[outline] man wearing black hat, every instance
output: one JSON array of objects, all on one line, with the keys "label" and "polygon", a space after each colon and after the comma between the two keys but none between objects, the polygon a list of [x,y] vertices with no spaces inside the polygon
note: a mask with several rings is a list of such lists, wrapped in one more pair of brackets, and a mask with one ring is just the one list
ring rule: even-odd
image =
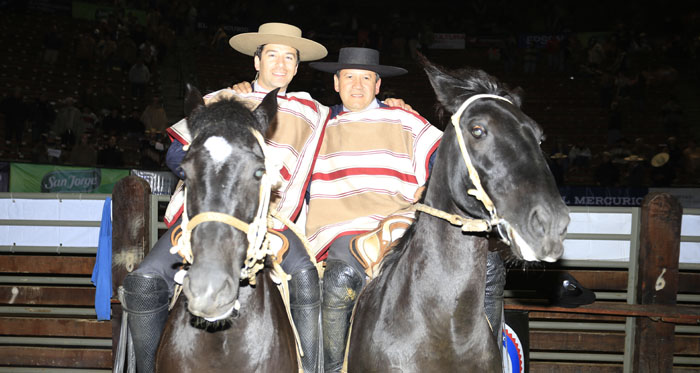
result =
[{"label": "man wearing black hat", "polygon": [[366,48],[341,48],[338,62],[316,62],[309,64],[312,68],[334,74],[334,87],[341,97],[342,103],[331,108],[331,114],[313,170],[308,195],[309,199],[306,234],[319,260],[326,260],[322,294],[322,322],[324,365],[325,371],[337,371],[342,368],[350,317],[355,301],[366,280],[367,268],[351,253],[350,244],[354,237],[374,230],[389,216],[409,221],[415,216],[410,207],[417,201],[418,190],[427,180],[431,156],[437,148],[442,132],[418,115],[402,109],[389,107],[377,100],[382,78],[392,77],[406,73],[405,69],[379,64],[379,51]]}]

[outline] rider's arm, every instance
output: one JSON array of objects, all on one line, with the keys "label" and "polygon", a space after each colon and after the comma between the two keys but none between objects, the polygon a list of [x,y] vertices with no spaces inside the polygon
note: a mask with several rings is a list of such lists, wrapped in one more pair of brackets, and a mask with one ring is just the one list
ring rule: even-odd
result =
[{"label": "rider's arm", "polygon": [[176,140],[173,140],[166,154],[166,164],[172,171],[176,175],[181,179],[185,178],[184,172],[180,165],[182,161],[186,154],[186,152],[183,148],[183,144]]}]

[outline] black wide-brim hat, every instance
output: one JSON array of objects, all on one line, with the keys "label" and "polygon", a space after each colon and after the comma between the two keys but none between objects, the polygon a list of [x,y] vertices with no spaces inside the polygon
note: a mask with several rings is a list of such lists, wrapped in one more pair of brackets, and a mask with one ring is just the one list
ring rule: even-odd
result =
[{"label": "black wide-brim hat", "polygon": [[377,73],[381,77],[391,77],[406,74],[408,70],[398,67],[383,65],[379,65],[379,51],[370,48],[346,47],[347,48],[340,48],[338,62],[313,62],[308,65],[313,68],[324,72],[335,73],[340,70],[347,69],[369,70]]}]

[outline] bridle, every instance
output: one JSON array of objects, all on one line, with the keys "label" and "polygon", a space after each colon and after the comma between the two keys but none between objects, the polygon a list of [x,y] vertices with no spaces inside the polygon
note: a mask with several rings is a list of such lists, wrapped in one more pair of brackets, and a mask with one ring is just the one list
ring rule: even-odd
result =
[{"label": "bridle", "polygon": [[479,99],[490,98],[501,100],[512,104],[512,102],[504,97],[492,94],[476,94],[465,100],[459,108],[451,117],[451,122],[455,129],[457,140],[459,145],[463,160],[468,171],[469,177],[473,185],[473,189],[468,189],[467,194],[471,195],[481,202],[489,214],[490,219],[476,219],[466,218],[455,214],[451,214],[431,207],[421,203],[415,203],[415,209],[449,221],[452,225],[461,226],[463,232],[490,232],[495,225],[502,239],[506,244],[510,244],[513,240],[515,232],[507,221],[498,215],[496,208],[491,199],[482,186],[478,173],[473,165],[463,137],[460,125],[461,116],[472,103]]},{"label": "bridle", "polygon": [[[278,168],[270,163],[270,157],[265,157],[265,166],[266,172],[262,174],[259,192],[259,202],[256,214],[252,222],[246,223],[229,214],[211,211],[202,212],[189,219],[187,213],[187,189],[185,189],[184,206],[182,216],[182,233],[178,240],[176,245],[171,248],[170,253],[177,253],[189,263],[193,263],[194,259],[191,247],[191,239],[192,231],[199,225],[205,222],[218,222],[227,224],[247,234],[248,246],[243,268],[241,270],[241,279],[247,279],[251,284],[255,284],[255,274],[264,267],[264,259],[266,255],[274,254],[270,248],[267,238],[268,218],[268,212],[272,187],[279,181],[279,175],[272,176],[271,172]],[[251,128],[252,132],[265,154],[266,146],[263,138],[259,131]]]}]

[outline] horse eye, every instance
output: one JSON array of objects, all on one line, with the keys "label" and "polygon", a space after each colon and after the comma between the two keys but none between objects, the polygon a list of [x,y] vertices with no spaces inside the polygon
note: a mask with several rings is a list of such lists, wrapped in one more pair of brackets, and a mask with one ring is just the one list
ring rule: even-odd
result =
[{"label": "horse eye", "polygon": [[473,136],[478,139],[479,138],[481,138],[485,133],[485,129],[484,131],[483,127],[476,125],[478,126],[474,126],[471,130],[472,136]]},{"label": "horse eye", "polygon": [[264,174],[265,172],[265,170],[261,168],[255,171],[254,176],[257,180],[260,180]]}]

